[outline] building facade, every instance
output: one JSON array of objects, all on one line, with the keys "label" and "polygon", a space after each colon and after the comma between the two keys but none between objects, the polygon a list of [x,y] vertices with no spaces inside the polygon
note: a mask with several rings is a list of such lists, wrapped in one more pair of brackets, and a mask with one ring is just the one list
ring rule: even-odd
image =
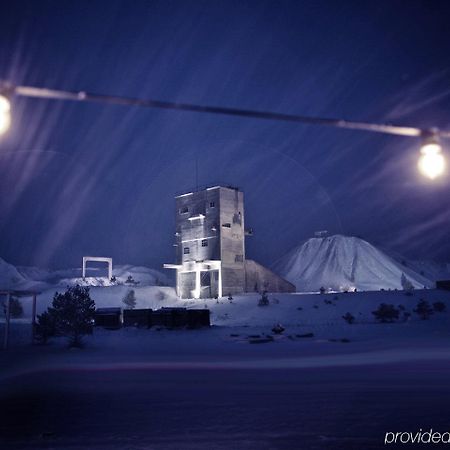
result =
[{"label": "building facade", "polygon": [[[221,297],[225,295],[242,293],[254,289],[258,284],[253,282],[255,278],[255,265],[252,266],[252,286],[249,290],[246,271],[245,238],[246,234],[244,216],[244,194],[236,188],[230,187],[215,186],[200,191],[183,194],[176,197],[176,231],[175,236],[176,264],[165,264],[164,268],[176,269],[176,278],[177,295],[182,298],[208,298]],[[279,278],[276,283],[272,283],[275,288],[287,282],[286,291],[296,290],[291,284],[259,265],[260,271],[267,271],[261,279],[267,280],[270,276]]]}]

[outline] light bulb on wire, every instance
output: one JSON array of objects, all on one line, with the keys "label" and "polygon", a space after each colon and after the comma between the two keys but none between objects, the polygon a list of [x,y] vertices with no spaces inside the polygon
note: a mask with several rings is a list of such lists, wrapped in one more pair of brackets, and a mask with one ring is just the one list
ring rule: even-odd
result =
[{"label": "light bulb on wire", "polygon": [[11,121],[11,116],[10,112],[11,106],[10,102],[7,96],[0,94],[0,134],[3,134],[9,129]]},{"label": "light bulb on wire", "polygon": [[440,176],[444,173],[446,166],[446,162],[444,157],[442,153],[442,148],[439,142],[436,138],[437,137],[433,137],[425,141],[421,147],[420,151],[421,155],[418,162],[418,167],[420,172],[426,177],[433,180]]}]

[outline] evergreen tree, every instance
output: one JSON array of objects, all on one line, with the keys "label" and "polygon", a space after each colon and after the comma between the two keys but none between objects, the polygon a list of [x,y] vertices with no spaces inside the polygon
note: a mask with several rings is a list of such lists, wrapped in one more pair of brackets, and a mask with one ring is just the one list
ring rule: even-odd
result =
[{"label": "evergreen tree", "polygon": [[268,294],[266,290],[264,290],[261,296],[261,297],[258,302],[258,306],[267,306],[269,305],[269,301]]},{"label": "evergreen tree", "polygon": [[434,312],[433,308],[431,306],[426,300],[421,299],[418,303],[416,309],[414,309],[414,313],[415,312],[419,315],[422,320],[427,320]]},{"label": "evergreen tree", "polygon": [[[23,314],[23,309],[22,305],[20,301],[17,297],[11,296],[9,305],[10,311],[10,316],[13,318],[17,318],[22,316]],[[7,309],[7,300],[4,300],[2,303],[3,310],[6,317]]]},{"label": "evergreen tree", "polygon": [[127,309],[134,309],[136,305],[136,301],[135,292],[134,290],[129,290],[124,299],[123,298],[123,302],[127,307]]},{"label": "evergreen tree", "polygon": [[403,290],[407,291],[411,291],[414,290],[414,287],[410,280],[407,279],[404,273],[402,273],[401,278],[401,283]]},{"label": "evergreen tree", "polygon": [[55,336],[56,332],[56,327],[55,318],[53,314],[48,310],[41,314],[37,316],[37,322],[35,328],[36,337],[41,344],[46,344],[49,338],[50,337]]},{"label": "evergreen tree", "polygon": [[54,318],[56,331],[60,335],[65,336],[69,338],[69,345],[75,347],[82,347],[82,336],[92,332],[92,327],[95,311],[95,302],[90,298],[89,287],[77,286],[67,288],[69,289],[63,294],[56,292],[52,304],[52,308],[49,308],[49,313]]}]

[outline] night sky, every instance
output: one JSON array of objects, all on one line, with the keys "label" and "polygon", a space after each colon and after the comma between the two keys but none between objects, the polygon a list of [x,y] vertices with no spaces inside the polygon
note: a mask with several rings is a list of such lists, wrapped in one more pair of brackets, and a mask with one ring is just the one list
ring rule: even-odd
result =
[{"label": "night sky", "polygon": [[[450,261],[450,183],[447,177],[437,182],[424,181],[416,169],[420,141],[415,139],[251,119],[119,106],[42,100],[16,97],[12,101],[12,128],[0,139],[0,257],[14,264],[59,267],[79,266],[83,255],[113,256],[115,263],[143,264],[155,268],[174,260],[174,195],[196,188],[195,162],[198,162],[198,185],[233,184],[245,192],[246,225],[254,228],[254,236],[247,241],[247,255],[268,265],[319,230],[360,236],[383,248],[401,253],[410,258]],[[0,20],[0,78],[17,84],[219,106],[450,129],[450,3],[443,1],[198,1],[109,1],[2,1]]]}]

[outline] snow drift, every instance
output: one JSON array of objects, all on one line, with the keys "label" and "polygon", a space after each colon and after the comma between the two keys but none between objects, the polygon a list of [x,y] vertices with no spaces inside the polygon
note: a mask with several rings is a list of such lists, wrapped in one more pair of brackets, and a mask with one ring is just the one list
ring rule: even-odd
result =
[{"label": "snow drift", "polygon": [[402,277],[411,283],[414,288],[433,287],[434,283],[411,268],[403,265],[361,238],[338,235],[328,237],[311,238],[282,258],[275,265],[274,270],[297,287],[298,292],[312,292],[317,291],[322,287],[336,291],[355,290],[403,289]]}]

